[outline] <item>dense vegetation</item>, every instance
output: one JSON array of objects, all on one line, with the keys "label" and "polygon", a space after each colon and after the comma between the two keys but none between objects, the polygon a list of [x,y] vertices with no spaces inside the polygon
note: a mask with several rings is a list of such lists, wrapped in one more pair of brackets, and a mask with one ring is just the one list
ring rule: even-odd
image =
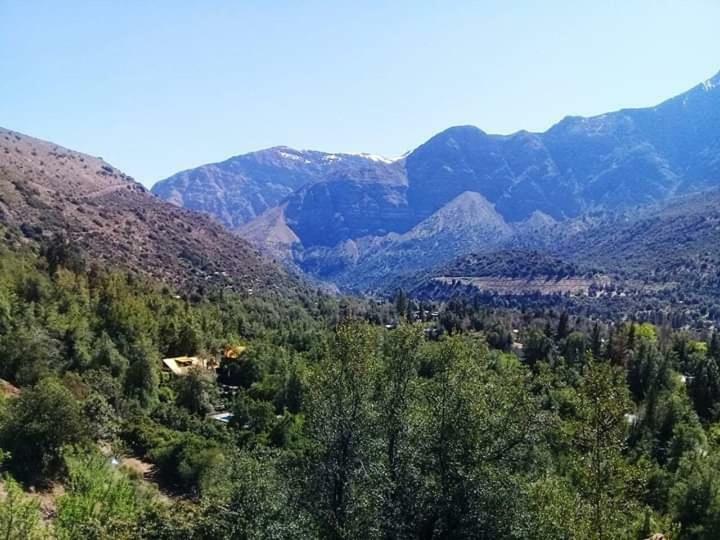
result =
[{"label": "dense vegetation", "polygon": [[[0,442],[4,493],[0,500],[0,534],[5,538],[547,538],[646,538],[655,532],[682,539],[712,539],[720,535],[720,480],[715,473],[720,462],[720,340],[716,334],[679,332],[666,325],[632,322],[608,323],[551,311],[489,310],[479,303],[454,301],[442,306],[417,304],[400,293],[392,303],[359,302],[301,293],[288,300],[221,293],[184,297],[132,276],[87,266],[67,243],[53,239],[40,251],[3,249],[0,255],[0,377],[5,381],[0,406]],[[176,378],[161,370],[162,357],[186,355],[214,356],[228,346],[248,346],[238,360],[223,360],[217,372],[198,369]],[[227,424],[207,416],[216,410],[234,414]]]}]

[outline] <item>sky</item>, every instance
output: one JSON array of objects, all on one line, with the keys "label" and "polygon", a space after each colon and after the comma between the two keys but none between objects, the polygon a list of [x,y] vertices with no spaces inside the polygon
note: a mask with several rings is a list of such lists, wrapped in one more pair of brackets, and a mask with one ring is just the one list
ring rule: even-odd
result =
[{"label": "sky", "polygon": [[509,133],[522,129],[543,131],[567,115],[594,115],[625,107],[651,106],[684,91],[720,71],[720,3],[716,0],[471,1],[159,0],[0,0],[0,125],[103,158],[148,186],[178,171],[266,147],[280,145],[337,152],[366,152],[394,157],[416,147],[436,133],[454,125],[473,124],[490,133]]}]

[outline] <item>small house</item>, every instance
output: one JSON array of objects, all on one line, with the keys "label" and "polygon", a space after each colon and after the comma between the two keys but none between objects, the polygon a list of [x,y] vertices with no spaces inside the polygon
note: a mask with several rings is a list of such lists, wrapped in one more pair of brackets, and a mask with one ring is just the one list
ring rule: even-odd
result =
[{"label": "small house", "polygon": [[164,368],[176,376],[186,376],[191,368],[197,368],[207,370],[216,369],[216,362],[213,360],[208,360],[195,356],[182,356],[180,357],[164,358],[162,361]]}]

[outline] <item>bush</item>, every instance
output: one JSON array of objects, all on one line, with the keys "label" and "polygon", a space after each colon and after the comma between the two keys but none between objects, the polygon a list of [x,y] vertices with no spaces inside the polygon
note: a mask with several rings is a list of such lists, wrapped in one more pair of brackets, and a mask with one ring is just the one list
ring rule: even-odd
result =
[{"label": "bush", "polygon": [[80,405],[58,379],[45,379],[33,388],[25,391],[15,400],[9,403],[6,417],[0,430],[0,446],[10,452],[9,467],[19,478],[30,479],[37,477],[54,477],[61,471],[63,463],[62,456],[62,448],[67,445],[80,444],[88,441],[88,432]]},{"label": "bush", "polygon": [[42,525],[39,502],[24,494],[19,485],[11,477],[4,477],[3,484],[6,495],[0,502],[0,537],[7,540],[39,540],[48,536]]}]

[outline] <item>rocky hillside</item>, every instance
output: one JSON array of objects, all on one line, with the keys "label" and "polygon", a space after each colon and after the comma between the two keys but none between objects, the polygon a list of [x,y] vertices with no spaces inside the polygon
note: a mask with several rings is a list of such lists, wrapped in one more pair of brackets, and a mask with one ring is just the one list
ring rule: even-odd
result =
[{"label": "rocky hillside", "polygon": [[169,284],[181,287],[219,285],[241,289],[282,287],[290,279],[283,270],[263,258],[254,247],[217,225],[209,218],[172,205],[159,200],[130,178],[101,159],[69,150],[16,132],[0,129],[0,223],[27,240],[40,242],[60,233],[87,254],[89,261],[100,264],[107,263],[158,278]]},{"label": "rocky hillside", "polygon": [[405,184],[403,160],[391,160],[367,154],[335,154],[313,151],[301,151],[286,147],[272,148],[233,157],[223,162],[205,165],[178,173],[157,183],[151,190],[158,196],[176,205],[213,215],[228,228],[236,229],[268,209],[276,206],[286,197],[302,187],[322,181],[335,180],[364,184],[370,182],[374,183]]},{"label": "rocky hillside", "polygon": [[[387,293],[401,287],[418,298],[447,299],[459,295],[470,297],[481,295],[483,301],[498,305],[509,302],[516,306],[548,306],[560,304],[592,313],[625,313],[631,317],[660,317],[664,314],[675,313],[701,324],[720,320],[720,244],[717,240],[720,233],[720,190],[711,190],[701,194],[677,198],[668,204],[648,206],[629,212],[570,220],[567,227],[560,225],[546,231],[545,242],[536,249],[492,249],[460,256],[450,262],[395,279],[386,288]],[[557,299],[558,294],[566,296],[563,300]],[[524,295],[522,299],[506,297]],[[543,297],[554,295],[552,300]]]}]

